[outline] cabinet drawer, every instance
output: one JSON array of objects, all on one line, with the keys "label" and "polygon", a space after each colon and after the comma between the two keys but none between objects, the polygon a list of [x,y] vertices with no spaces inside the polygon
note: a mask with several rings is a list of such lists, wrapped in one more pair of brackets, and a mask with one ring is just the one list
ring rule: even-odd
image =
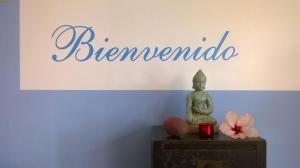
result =
[{"label": "cabinet drawer", "polygon": [[197,136],[185,137],[178,139],[170,139],[161,127],[153,127],[152,150],[152,168],[266,168],[266,141],[261,138],[252,138],[241,140],[234,140],[223,135],[216,136],[212,139],[201,139]]},{"label": "cabinet drawer", "polygon": [[159,168],[217,168],[257,168],[257,158],[256,151],[236,150],[196,150],[198,151],[192,150],[164,150],[160,151],[160,157],[157,161],[156,167]]}]

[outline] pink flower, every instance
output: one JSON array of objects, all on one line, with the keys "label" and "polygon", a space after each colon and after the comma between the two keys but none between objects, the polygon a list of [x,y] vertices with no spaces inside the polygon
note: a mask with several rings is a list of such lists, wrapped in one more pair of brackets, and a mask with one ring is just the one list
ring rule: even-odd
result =
[{"label": "pink flower", "polygon": [[258,137],[258,134],[256,130],[253,126],[254,119],[251,115],[247,113],[241,116],[234,112],[228,112],[225,117],[225,121],[220,125],[219,130],[223,133],[235,139],[241,138],[242,139],[246,138],[247,137],[253,138],[254,137]]}]

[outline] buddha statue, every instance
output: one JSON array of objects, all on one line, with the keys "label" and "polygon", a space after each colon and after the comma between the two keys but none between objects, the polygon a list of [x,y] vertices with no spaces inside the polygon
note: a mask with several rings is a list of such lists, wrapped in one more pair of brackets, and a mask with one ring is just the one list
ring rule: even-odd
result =
[{"label": "buddha statue", "polygon": [[187,115],[187,123],[191,125],[194,131],[191,132],[196,132],[200,123],[209,123],[214,125],[214,131],[216,134],[217,126],[217,121],[211,116],[210,115],[213,111],[213,102],[211,97],[208,93],[208,92],[204,91],[206,82],[206,77],[202,70],[200,70],[194,75],[193,80],[193,87],[194,91],[190,92],[187,97],[186,107]]}]

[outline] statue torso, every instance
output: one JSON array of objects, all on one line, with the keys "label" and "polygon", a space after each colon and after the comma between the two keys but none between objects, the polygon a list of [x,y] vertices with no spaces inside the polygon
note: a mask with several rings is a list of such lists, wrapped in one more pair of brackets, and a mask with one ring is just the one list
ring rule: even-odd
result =
[{"label": "statue torso", "polygon": [[209,96],[207,92],[203,91],[195,91],[191,93],[192,99],[192,103],[193,113],[196,113],[205,112],[207,108],[207,103]]},{"label": "statue torso", "polygon": [[204,105],[206,102],[209,96],[205,91],[194,91],[192,94],[193,105]]}]

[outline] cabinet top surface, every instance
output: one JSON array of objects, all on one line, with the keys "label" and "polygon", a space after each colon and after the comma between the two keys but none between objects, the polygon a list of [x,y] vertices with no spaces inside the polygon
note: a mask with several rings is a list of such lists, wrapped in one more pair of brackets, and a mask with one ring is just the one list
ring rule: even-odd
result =
[{"label": "cabinet top surface", "polygon": [[238,142],[242,142],[261,141],[265,141],[264,139],[260,137],[256,138],[237,139],[234,139],[227,136],[221,133],[218,134],[220,135],[215,135],[213,138],[209,139],[200,138],[197,134],[189,134],[184,136],[180,138],[173,138],[168,135],[162,126],[152,126],[152,141],[198,141],[205,142],[209,141],[214,142],[233,142],[231,141]]}]

